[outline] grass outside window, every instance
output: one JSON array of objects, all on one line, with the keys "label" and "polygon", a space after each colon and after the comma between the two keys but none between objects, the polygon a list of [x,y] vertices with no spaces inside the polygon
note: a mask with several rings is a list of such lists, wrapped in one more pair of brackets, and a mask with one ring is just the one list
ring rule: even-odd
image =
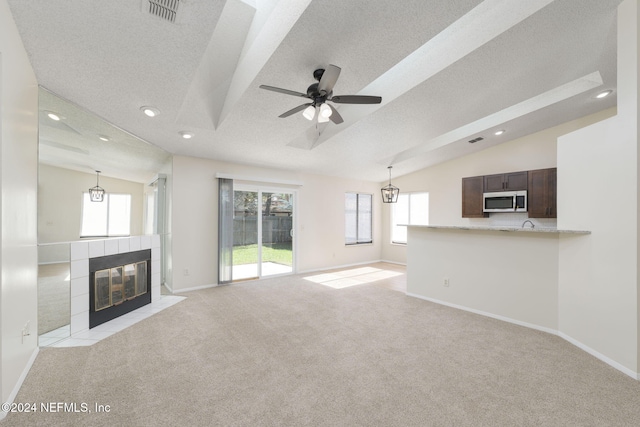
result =
[{"label": "grass outside window", "polygon": [[[291,243],[274,243],[276,244],[264,245],[262,247],[262,262],[272,262],[283,265],[292,266],[292,256]],[[253,245],[235,246],[233,248],[233,264],[235,265],[254,264],[258,262],[258,251],[257,244],[251,244]]]}]

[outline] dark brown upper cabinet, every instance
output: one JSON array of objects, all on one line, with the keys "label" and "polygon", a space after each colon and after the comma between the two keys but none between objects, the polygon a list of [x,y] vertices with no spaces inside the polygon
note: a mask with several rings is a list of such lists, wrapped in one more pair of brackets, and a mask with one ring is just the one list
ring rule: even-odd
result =
[{"label": "dark brown upper cabinet", "polygon": [[549,169],[534,170],[528,172],[528,214],[529,218],[557,218],[557,168],[551,168]]},{"label": "dark brown upper cabinet", "polygon": [[484,176],[484,192],[516,191],[523,190],[527,190],[528,182],[528,172],[526,171],[511,173],[499,174]]},{"label": "dark brown upper cabinet", "polygon": [[488,213],[483,212],[483,191],[484,176],[479,176],[475,177],[462,178],[462,217],[469,218],[476,218],[489,217]]}]

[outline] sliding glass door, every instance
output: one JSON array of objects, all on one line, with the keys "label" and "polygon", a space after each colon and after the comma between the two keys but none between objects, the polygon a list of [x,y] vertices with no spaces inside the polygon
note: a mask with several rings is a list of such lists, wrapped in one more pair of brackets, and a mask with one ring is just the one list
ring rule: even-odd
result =
[{"label": "sliding glass door", "polygon": [[293,231],[294,211],[294,192],[270,191],[243,185],[234,185],[233,198],[234,202],[233,229],[232,281],[252,279],[266,276],[293,273],[294,235]]},{"label": "sliding glass door", "polygon": [[232,274],[233,281],[257,278],[260,276],[259,269],[259,255],[258,204],[258,191],[243,191],[234,189],[233,239]]},{"label": "sliding glass door", "polygon": [[266,276],[278,274],[293,273],[293,193],[260,192],[262,204],[261,211],[261,275]]}]

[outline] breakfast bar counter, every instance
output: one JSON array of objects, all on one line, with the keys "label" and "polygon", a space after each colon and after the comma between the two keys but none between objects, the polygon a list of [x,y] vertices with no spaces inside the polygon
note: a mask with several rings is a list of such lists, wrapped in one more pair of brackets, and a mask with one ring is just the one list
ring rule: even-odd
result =
[{"label": "breakfast bar counter", "polygon": [[464,226],[408,226],[407,251],[407,295],[458,308],[541,330],[552,332],[558,329],[559,242],[564,239],[590,239],[590,231],[560,230],[553,228],[536,228]]},{"label": "breakfast bar counter", "polygon": [[436,229],[466,230],[483,231],[493,231],[516,232],[552,233],[569,234],[590,234],[590,231],[580,230],[568,230],[545,227],[539,227],[535,228],[527,227],[503,226],[471,226],[449,225],[414,225],[410,227],[416,227]]}]

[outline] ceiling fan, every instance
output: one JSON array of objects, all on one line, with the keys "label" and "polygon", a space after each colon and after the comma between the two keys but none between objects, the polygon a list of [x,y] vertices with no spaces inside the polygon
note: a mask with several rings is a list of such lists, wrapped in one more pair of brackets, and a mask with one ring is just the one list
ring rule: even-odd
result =
[{"label": "ceiling fan", "polygon": [[325,69],[317,69],[313,72],[313,76],[319,82],[311,84],[307,89],[307,93],[303,93],[271,86],[264,85],[260,85],[260,88],[289,95],[306,98],[312,101],[296,107],[280,115],[279,118],[285,118],[303,110],[303,116],[309,120],[313,120],[317,114],[319,124],[331,120],[334,124],[339,124],[344,121],[336,109],[331,105],[326,103],[328,101],[340,104],[377,104],[381,103],[382,98],[378,96],[356,95],[347,95],[333,96],[333,88],[340,74],[341,68],[334,65],[330,65]]}]

